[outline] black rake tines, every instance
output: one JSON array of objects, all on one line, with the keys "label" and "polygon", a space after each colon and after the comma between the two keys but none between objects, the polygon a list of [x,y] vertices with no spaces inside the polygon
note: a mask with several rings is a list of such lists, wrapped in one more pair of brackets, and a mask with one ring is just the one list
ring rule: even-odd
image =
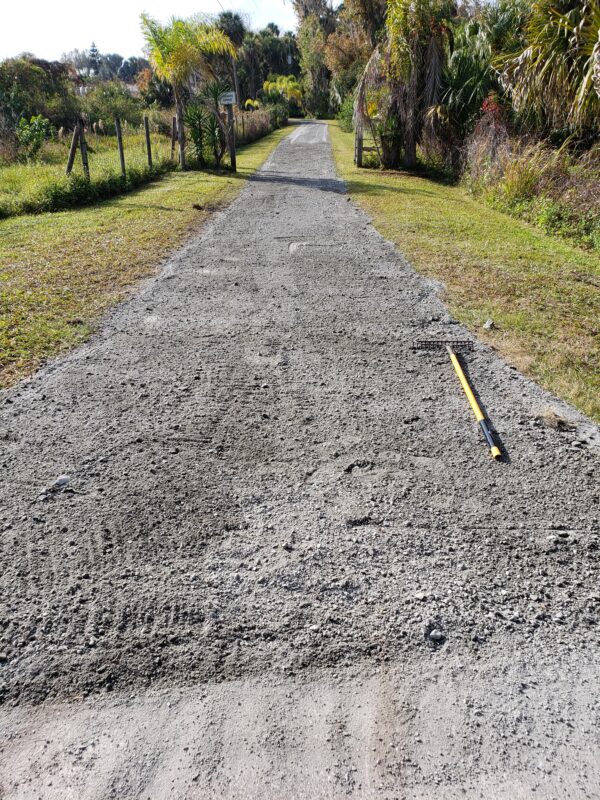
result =
[{"label": "black rake tines", "polygon": [[471,340],[457,339],[424,339],[420,340],[415,340],[413,344],[413,348],[419,350],[426,350],[433,351],[446,349],[449,345],[453,350],[462,351],[472,351],[474,348],[474,344]]}]

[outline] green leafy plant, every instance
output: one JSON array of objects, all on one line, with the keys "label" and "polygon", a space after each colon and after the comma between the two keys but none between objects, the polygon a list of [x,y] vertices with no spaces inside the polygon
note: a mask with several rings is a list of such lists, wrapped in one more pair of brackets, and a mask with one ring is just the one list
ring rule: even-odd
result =
[{"label": "green leafy plant", "polygon": [[150,61],[158,77],[166,81],[172,86],[175,100],[180,150],[180,164],[182,169],[186,169],[185,152],[185,129],[184,118],[191,79],[195,76],[210,78],[214,75],[209,57],[219,55],[235,56],[235,48],[227,35],[217,27],[195,19],[186,20],[173,17],[168,24],[162,24],[145,14],[141,14],[142,28],[148,48]]},{"label": "green leafy plant", "polygon": [[340,121],[340,125],[343,131],[347,132],[351,132],[353,128],[354,100],[353,96],[349,95],[344,99],[336,116],[336,118]]},{"label": "green leafy plant", "polygon": [[505,58],[503,78],[511,90],[513,103],[517,111],[543,128],[547,126],[560,127],[565,125],[573,130],[592,128],[597,131],[600,117],[600,0],[534,0],[526,27],[526,44],[520,51]]},{"label": "green leafy plant", "polygon": [[20,158],[29,163],[36,160],[43,145],[46,139],[50,138],[52,131],[52,127],[49,120],[40,115],[30,117],[29,123],[24,119],[19,120],[16,130],[16,134]]},{"label": "green leafy plant", "polygon": [[119,81],[114,80],[100,83],[93,87],[84,100],[84,108],[91,123],[102,121],[102,127],[105,132],[113,134],[115,130],[114,122],[116,117],[133,125],[139,125],[142,121],[142,109],[140,100],[132,96],[125,86]]},{"label": "green leafy plant", "polygon": [[200,103],[194,102],[187,107],[185,113],[185,122],[188,127],[192,141],[195,158],[200,167],[206,166],[205,148],[207,143],[208,135],[209,118],[210,114]]}]

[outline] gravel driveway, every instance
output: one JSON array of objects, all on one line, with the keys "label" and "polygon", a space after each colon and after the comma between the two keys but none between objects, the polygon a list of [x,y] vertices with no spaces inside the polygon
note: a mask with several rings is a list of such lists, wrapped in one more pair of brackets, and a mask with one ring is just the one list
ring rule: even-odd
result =
[{"label": "gravel driveway", "polygon": [[464,362],[508,455],[502,464],[491,460],[446,355],[413,352],[415,338],[468,336],[449,316],[433,284],[418,275],[349,198],[335,172],[325,124],[306,123],[293,130],[235,202],[167,263],[159,276],[109,315],[90,343],[0,397],[1,692],[0,798],[309,798],[600,798],[600,586],[599,429],[522,376],[479,343]]}]

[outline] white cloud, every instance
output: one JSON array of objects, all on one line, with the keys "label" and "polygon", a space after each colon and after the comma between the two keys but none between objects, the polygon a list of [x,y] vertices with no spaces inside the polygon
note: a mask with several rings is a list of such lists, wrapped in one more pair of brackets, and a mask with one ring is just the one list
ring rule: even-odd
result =
[{"label": "white cloud", "polygon": [[217,14],[222,10],[237,11],[250,18],[251,28],[261,29],[269,22],[275,22],[282,31],[296,28],[296,20],[290,0],[275,0],[269,3],[258,0],[192,0],[172,0],[168,4],[161,0],[102,0],[98,3],[82,4],[73,0],[30,0],[26,3],[2,0],[0,32],[0,59],[16,55],[22,52],[31,52],[40,58],[57,59],[62,53],[75,49],[87,49],[93,40],[101,52],[118,52],[125,57],[141,54],[143,42],[140,32],[139,15],[144,11],[160,19],[167,19],[170,15],[187,16],[200,12]]}]

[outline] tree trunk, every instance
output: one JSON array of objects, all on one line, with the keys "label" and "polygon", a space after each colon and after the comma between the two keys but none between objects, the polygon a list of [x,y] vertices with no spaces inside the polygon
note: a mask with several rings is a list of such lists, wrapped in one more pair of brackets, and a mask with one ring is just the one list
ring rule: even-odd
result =
[{"label": "tree trunk", "polygon": [[401,143],[401,139],[396,135],[383,135],[380,137],[381,143],[381,158],[383,167],[389,169],[398,169],[400,165]]},{"label": "tree trunk", "polygon": [[234,84],[234,88],[236,95],[236,103],[241,110],[242,106],[242,99],[240,96],[240,92],[236,61],[234,56],[231,58],[232,64],[233,80]]},{"label": "tree trunk", "polygon": [[415,169],[417,165],[417,144],[412,131],[407,130],[404,143],[404,154],[403,163],[405,168],[411,170]]},{"label": "tree trunk", "polygon": [[417,142],[420,136],[419,121],[419,96],[418,85],[421,60],[417,42],[415,42],[405,104],[405,113],[403,122],[404,134],[404,157],[403,161],[404,167],[411,170],[417,166]]},{"label": "tree trunk", "polygon": [[184,110],[182,101],[180,97],[176,95],[175,99],[176,103],[177,131],[179,146],[179,160],[181,171],[186,170],[185,144]]}]

